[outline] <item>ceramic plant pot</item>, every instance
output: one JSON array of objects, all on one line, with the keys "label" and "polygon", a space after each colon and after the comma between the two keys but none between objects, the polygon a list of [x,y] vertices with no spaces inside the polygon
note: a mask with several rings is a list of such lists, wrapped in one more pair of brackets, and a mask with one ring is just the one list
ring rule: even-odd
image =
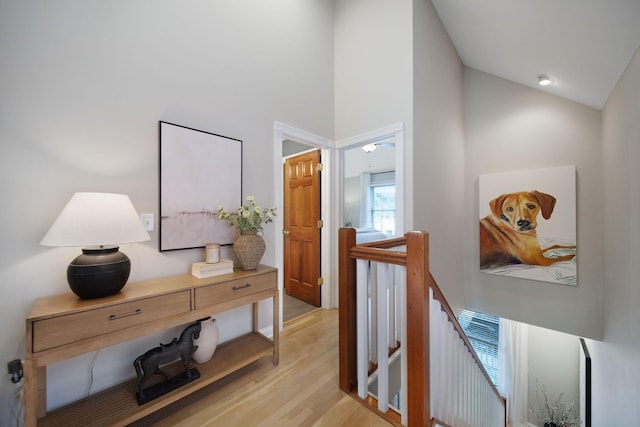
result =
[{"label": "ceramic plant pot", "polygon": [[244,231],[233,244],[233,252],[240,265],[243,270],[255,270],[265,252],[266,247],[264,239],[254,231]]}]

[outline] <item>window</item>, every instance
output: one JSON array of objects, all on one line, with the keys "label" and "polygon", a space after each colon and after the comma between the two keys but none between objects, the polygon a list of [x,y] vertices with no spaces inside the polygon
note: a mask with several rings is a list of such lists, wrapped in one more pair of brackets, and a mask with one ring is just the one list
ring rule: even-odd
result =
[{"label": "window", "polygon": [[458,317],[458,320],[489,376],[495,385],[498,386],[498,362],[499,328],[499,317],[476,312],[464,309]]},{"label": "window", "polygon": [[389,236],[395,235],[395,221],[396,199],[395,172],[390,172],[372,173],[370,176],[370,194],[371,206],[370,217],[371,223],[374,229],[379,230]]}]

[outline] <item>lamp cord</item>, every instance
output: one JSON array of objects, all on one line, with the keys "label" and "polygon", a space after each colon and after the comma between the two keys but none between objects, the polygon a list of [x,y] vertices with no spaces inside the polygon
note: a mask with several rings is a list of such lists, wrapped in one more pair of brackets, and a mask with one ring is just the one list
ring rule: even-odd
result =
[{"label": "lamp cord", "polygon": [[13,395],[13,399],[7,402],[12,415],[16,422],[16,427],[21,427],[24,421],[22,413],[23,409],[23,403],[22,394],[23,388],[21,384],[15,384],[17,390]]},{"label": "lamp cord", "polygon": [[86,396],[90,396],[93,385],[94,379],[94,369],[97,358],[101,350],[102,349],[98,349],[95,353],[89,366],[89,375],[90,377],[89,382],[86,393]]}]

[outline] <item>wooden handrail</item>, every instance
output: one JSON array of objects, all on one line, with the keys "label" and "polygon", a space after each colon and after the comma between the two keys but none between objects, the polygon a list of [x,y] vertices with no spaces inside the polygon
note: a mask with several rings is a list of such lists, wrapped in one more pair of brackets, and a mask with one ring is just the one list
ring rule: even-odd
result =
[{"label": "wooden handrail", "polygon": [[366,243],[362,243],[357,246],[364,247],[372,247],[386,249],[406,245],[406,236],[401,236],[399,237],[391,238],[383,240],[374,241]]},{"label": "wooden handrail", "polygon": [[359,259],[399,265],[406,265],[406,252],[392,251],[385,249],[370,247],[354,246],[350,252],[350,256],[355,259]]}]

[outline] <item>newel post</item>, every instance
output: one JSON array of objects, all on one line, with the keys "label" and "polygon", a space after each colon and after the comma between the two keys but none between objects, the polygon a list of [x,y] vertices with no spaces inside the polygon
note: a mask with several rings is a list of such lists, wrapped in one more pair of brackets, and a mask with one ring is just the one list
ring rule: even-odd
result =
[{"label": "newel post", "polygon": [[353,387],[357,387],[357,348],[356,341],[357,337],[356,296],[356,260],[350,256],[350,249],[356,245],[356,230],[352,228],[340,228],[339,233],[339,381],[340,389],[346,393],[350,393]]},{"label": "newel post", "polygon": [[424,232],[410,232],[406,234],[407,240],[407,259],[406,263],[407,279],[407,341],[406,345],[407,357],[408,387],[408,427],[427,426],[430,421],[430,368],[429,337],[429,253],[428,234]]}]

